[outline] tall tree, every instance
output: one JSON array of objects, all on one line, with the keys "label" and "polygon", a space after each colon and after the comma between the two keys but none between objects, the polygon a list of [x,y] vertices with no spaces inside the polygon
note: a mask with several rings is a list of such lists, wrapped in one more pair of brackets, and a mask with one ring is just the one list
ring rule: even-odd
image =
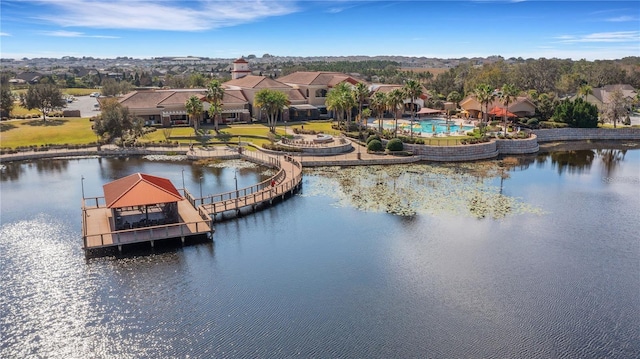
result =
[{"label": "tall tree", "polygon": [[9,83],[0,85],[0,117],[10,117],[12,111],[14,107],[14,101],[15,99],[13,94],[10,89]]},{"label": "tall tree", "polygon": [[506,127],[508,116],[509,108],[509,104],[515,100],[519,92],[515,85],[511,84],[504,84],[501,90],[502,90],[500,97],[500,99],[505,106],[506,110],[504,115],[504,119],[503,123],[504,127],[504,131],[506,132]]},{"label": "tall tree", "polygon": [[209,82],[206,90],[205,97],[207,101],[211,106],[209,109],[209,115],[214,118],[214,128],[217,133],[219,130],[219,116],[222,110],[222,103],[224,95],[224,89],[221,84],[219,80],[213,80]]},{"label": "tall tree", "polygon": [[341,82],[334,87],[328,92],[326,101],[327,109],[336,112],[338,123],[345,119],[345,111],[346,113],[346,128],[348,132],[350,127],[351,113],[352,109],[356,106],[356,101],[350,84],[346,82]]},{"label": "tall tree", "polygon": [[191,118],[193,127],[194,127],[194,131],[197,131],[199,126],[200,121],[200,117],[203,112],[203,104],[197,96],[193,95],[188,98],[185,104],[185,108],[188,115]]},{"label": "tall tree", "polygon": [[101,113],[94,122],[94,132],[99,136],[108,140],[120,137],[130,136],[134,139],[142,134],[142,129],[144,121],[130,113],[128,108],[121,105],[117,100],[112,98],[105,101],[102,105],[102,109]]},{"label": "tall tree", "polygon": [[108,78],[103,81],[101,91],[102,96],[117,96],[121,94],[127,94],[131,89],[131,84],[128,82],[123,80],[119,82],[112,78]]},{"label": "tall tree", "polygon": [[615,129],[617,127],[617,123],[619,119],[623,118],[629,114],[630,102],[626,97],[625,99],[623,92],[619,89],[615,89],[609,96],[609,100],[607,104],[605,109],[604,116],[608,121],[613,123]]},{"label": "tall tree", "polygon": [[387,96],[387,100],[388,100],[387,104],[390,111],[393,111],[394,115],[394,137],[397,137],[398,123],[397,113],[398,109],[402,108],[405,98],[405,93],[400,89],[398,88],[391,91]]},{"label": "tall tree", "polygon": [[388,107],[386,94],[382,92],[376,92],[372,97],[370,106],[374,110],[376,118],[378,122],[378,132],[382,135],[383,127],[383,119],[385,111]]},{"label": "tall tree", "polygon": [[476,88],[474,89],[474,93],[473,95],[478,102],[485,107],[485,111],[483,111],[483,118],[481,127],[484,127],[488,121],[488,114],[489,110],[488,108],[491,103],[495,100],[495,96],[494,89],[489,85],[485,84],[481,84]]},{"label": "tall tree", "polygon": [[457,91],[451,91],[447,96],[447,101],[455,103],[456,109],[459,108],[459,103],[463,98],[461,94]]},{"label": "tall tree", "polygon": [[413,123],[416,111],[416,106],[415,102],[419,97],[423,95],[423,89],[422,85],[418,82],[414,80],[408,80],[403,87],[403,91],[407,97],[411,99],[411,118],[410,133],[410,137],[413,137]]},{"label": "tall tree", "polygon": [[358,82],[353,90],[353,94],[358,105],[358,119],[359,126],[360,128],[363,120],[363,106],[365,102],[369,99],[370,92],[368,86],[364,83]]},{"label": "tall tree", "polygon": [[585,85],[580,86],[578,90],[578,94],[586,101],[588,96],[593,94],[593,90],[591,86],[587,84],[583,84]]},{"label": "tall tree", "polygon": [[282,92],[266,88],[259,91],[255,94],[254,105],[265,111],[267,115],[268,126],[271,132],[275,134],[275,127],[280,113],[285,106],[289,105],[289,101],[287,95]]},{"label": "tall tree", "polygon": [[30,86],[29,87],[26,93],[21,96],[21,102],[22,106],[30,110],[33,109],[37,109],[41,111],[43,115],[43,121],[46,122],[46,117],[48,113],[54,110],[62,108],[66,106],[66,102],[59,88],[54,84],[47,83],[49,84],[38,84]]}]

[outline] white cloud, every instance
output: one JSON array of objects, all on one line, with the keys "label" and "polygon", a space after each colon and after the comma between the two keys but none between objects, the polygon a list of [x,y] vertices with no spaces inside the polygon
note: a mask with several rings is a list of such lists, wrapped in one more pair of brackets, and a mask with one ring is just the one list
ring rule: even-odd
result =
[{"label": "white cloud", "polygon": [[81,38],[102,38],[115,39],[120,37],[115,36],[99,35],[88,35],[81,32],[68,31],[62,30],[56,31],[46,31],[42,32],[43,35],[57,37]]},{"label": "white cloud", "polygon": [[606,42],[610,43],[617,42],[640,42],[640,31],[619,31],[617,32],[609,32],[595,33],[584,35],[561,35],[555,38],[561,43],[597,43]]},{"label": "white cloud", "polygon": [[627,22],[636,21],[636,18],[635,18],[631,16],[618,16],[620,17],[609,18],[604,21],[611,22]]},{"label": "white cloud", "polygon": [[12,36],[8,33],[4,32],[0,32],[0,36]]},{"label": "white cloud", "polygon": [[298,10],[291,1],[259,0],[227,1],[208,0],[179,2],[163,2],[143,0],[135,1],[120,0],[104,1],[82,0],[55,0],[44,3],[61,11],[38,17],[61,26],[70,27],[105,28],[114,29],[134,29],[180,31],[199,31],[251,22],[261,18],[288,14]]}]

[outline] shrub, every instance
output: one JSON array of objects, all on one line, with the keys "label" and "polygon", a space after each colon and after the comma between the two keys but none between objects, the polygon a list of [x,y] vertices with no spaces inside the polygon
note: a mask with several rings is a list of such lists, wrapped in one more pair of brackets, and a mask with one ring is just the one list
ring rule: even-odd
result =
[{"label": "shrub", "polygon": [[403,149],[403,143],[400,139],[396,138],[394,138],[387,143],[386,149],[390,151],[402,151]]},{"label": "shrub", "polygon": [[302,152],[301,148],[285,146],[276,144],[275,144],[266,143],[262,145],[263,148],[274,151],[287,152]]},{"label": "shrub", "polygon": [[367,146],[372,140],[376,140],[381,141],[380,137],[377,134],[369,136],[366,140]]},{"label": "shrub", "polygon": [[536,118],[532,118],[528,120],[527,119],[526,125],[529,126],[533,127],[538,126],[539,122],[540,121]]},{"label": "shrub", "polygon": [[565,128],[570,126],[566,123],[559,122],[541,121],[539,125],[540,125],[541,128]]},{"label": "shrub", "polygon": [[367,145],[367,150],[376,152],[381,151],[383,150],[383,146],[381,141],[377,139],[372,139],[374,140],[369,141]]}]

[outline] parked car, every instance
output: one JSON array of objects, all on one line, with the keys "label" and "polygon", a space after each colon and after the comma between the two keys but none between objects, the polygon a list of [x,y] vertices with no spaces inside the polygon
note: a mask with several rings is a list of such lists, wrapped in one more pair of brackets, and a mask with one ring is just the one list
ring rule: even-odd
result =
[{"label": "parked car", "polygon": [[90,97],[96,97],[96,98],[100,96],[100,93],[98,92],[94,92],[90,94]]}]

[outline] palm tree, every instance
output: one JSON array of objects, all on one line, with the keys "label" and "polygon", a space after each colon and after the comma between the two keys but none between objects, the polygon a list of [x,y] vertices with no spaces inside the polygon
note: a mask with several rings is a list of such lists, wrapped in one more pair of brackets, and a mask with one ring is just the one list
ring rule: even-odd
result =
[{"label": "palm tree", "polygon": [[404,104],[405,94],[401,89],[398,88],[393,90],[388,94],[387,98],[388,102],[387,103],[388,107],[394,114],[394,119],[395,123],[394,130],[394,137],[397,137],[398,121],[397,114],[397,110]]},{"label": "palm tree", "polygon": [[578,89],[578,94],[582,96],[585,102],[589,94],[590,95],[593,94],[592,88],[590,85],[584,84]]},{"label": "palm tree", "polygon": [[509,104],[516,99],[517,94],[518,96],[519,90],[512,84],[503,84],[502,91],[501,100],[506,107],[506,110],[504,116],[504,131],[506,134],[506,128],[509,109]]},{"label": "palm tree", "polygon": [[382,119],[384,116],[384,111],[388,108],[388,103],[386,94],[382,92],[377,92],[372,96],[370,106],[375,112],[376,116],[376,120],[378,120],[378,125],[379,133],[382,134],[383,125],[382,124]]},{"label": "palm tree", "polygon": [[369,99],[370,92],[367,85],[360,82],[356,84],[356,85],[353,91],[354,99],[358,103],[359,129],[361,129],[363,118],[363,104]]},{"label": "palm tree", "polygon": [[203,112],[203,104],[197,96],[193,95],[188,98],[185,104],[185,108],[188,115],[193,123],[194,131],[198,131],[198,125],[200,121],[200,117]]},{"label": "palm tree", "polygon": [[214,128],[217,133],[219,130],[219,116],[221,112],[222,108],[222,102],[224,95],[224,89],[221,84],[218,80],[212,80],[208,85],[205,95],[205,99],[209,102],[211,106],[209,109],[209,115],[214,118]]},{"label": "palm tree", "polygon": [[457,91],[453,90],[455,91],[451,91],[447,96],[447,101],[452,102],[456,105],[456,110],[459,106],[459,103],[462,99],[462,95]]},{"label": "palm tree", "polygon": [[485,106],[485,111],[483,111],[483,119],[481,122],[482,127],[484,127],[488,121],[488,114],[489,110],[488,108],[491,103],[495,100],[495,94],[493,89],[490,85],[484,84],[478,85],[478,87],[474,89],[474,97],[480,104]]},{"label": "palm tree", "polygon": [[420,97],[423,93],[423,88],[421,84],[414,80],[408,80],[403,87],[403,91],[405,95],[411,99],[411,119],[410,124],[411,138],[413,135],[413,124],[415,113],[416,107],[415,103],[416,99]]},{"label": "palm tree", "polygon": [[339,124],[344,118],[344,113],[347,112],[347,122],[346,124],[347,132],[350,126],[351,114],[352,108],[357,104],[350,85],[346,82],[342,82],[338,84],[328,92],[326,101],[327,109],[336,112],[337,118]]},{"label": "palm tree", "polygon": [[266,88],[256,92],[254,100],[254,106],[258,107],[266,111],[268,126],[271,132],[275,134],[275,126],[277,122],[278,116],[283,107],[288,106],[290,102],[286,94],[282,92]]}]

